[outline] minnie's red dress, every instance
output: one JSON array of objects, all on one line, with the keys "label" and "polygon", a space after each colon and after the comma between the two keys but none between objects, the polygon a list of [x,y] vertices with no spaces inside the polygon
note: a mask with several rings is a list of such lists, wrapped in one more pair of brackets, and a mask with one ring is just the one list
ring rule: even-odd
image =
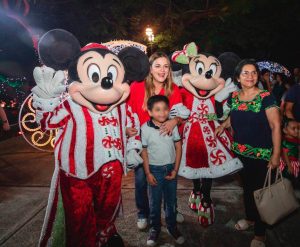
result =
[{"label": "minnie's red dress", "polygon": [[242,164],[238,158],[236,158],[231,150],[231,137],[228,131],[224,131],[220,136],[216,137],[214,133],[216,128],[220,125],[217,120],[214,97],[210,97],[209,99],[201,100],[197,98],[185,89],[182,87],[181,91],[183,103],[191,112],[189,119],[186,122],[183,127],[183,140],[182,157],[179,171],[179,175],[189,179],[208,178],[217,178],[234,172],[242,168]]}]

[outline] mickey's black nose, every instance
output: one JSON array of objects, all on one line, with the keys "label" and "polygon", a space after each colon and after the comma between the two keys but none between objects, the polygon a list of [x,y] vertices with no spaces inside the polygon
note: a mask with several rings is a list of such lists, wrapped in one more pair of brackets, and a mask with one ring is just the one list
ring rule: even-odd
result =
[{"label": "mickey's black nose", "polygon": [[108,77],[104,77],[101,82],[101,85],[103,89],[107,89],[107,90],[111,88],[112,88],[113,84],[113,82],[112,78]]},{"label": "mickey's black nose", "polygon": [[208,79],[212,78],[212,70],[210,70],[206,72],[205,75],[206,79]]}]

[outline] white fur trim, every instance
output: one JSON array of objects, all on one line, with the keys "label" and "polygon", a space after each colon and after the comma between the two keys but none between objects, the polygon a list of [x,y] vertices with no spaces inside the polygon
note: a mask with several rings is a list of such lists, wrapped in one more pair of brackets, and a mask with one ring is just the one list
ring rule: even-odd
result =
[{"label": "white fur trim", "polygon": [[138,152],[139,154],[142,150],[142,145],[141,141],[137,140],[136,140],[132,137],[133,138],[129,138],[126,148],[126,151],[129,152],[131,150],[138,150]]},{"label": "white fur trim", "polygon": [[243,166],[241,162],[238,158],[235,158],[219,166],[213,165],[215,166],[211,166],[208,168],[199,168],[195,169],[187,166],[180,166],[180,168],[178,174],[179,175],[186,178],[190,179],[207,178],[216,178],[224,176],[235,173],[243,168]]},{"label": "white fur trim", "polygon": [[33,94],[33,107],[37,109],[39,109],[38,108],[44,112],[51,112],[59,105],[61,101],[60,102],[60,97],[55,98],[45,99],[39,97],[35,94]]}]

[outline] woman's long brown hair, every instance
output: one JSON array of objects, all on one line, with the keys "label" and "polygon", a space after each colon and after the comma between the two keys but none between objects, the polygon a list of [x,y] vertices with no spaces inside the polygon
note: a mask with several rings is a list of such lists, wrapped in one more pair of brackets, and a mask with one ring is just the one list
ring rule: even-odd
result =
[{"label": "woman's long brown hair", "polygon": [[[152,54],[149,59],[150,67],[152,66],[154,61],[159,58],[163,57],[166,58],[169,64],[169,72],[167,77],[163,85],[165,93],[164,95],[167,97],[168,97],[172,94],[173,90],[173,84],[172,86],[173,81],[171,71],[171,64],[169,58],[165,53],[161,52],[156,52]],[[145,80],[145,95],[144,99],[143,108],[145,111],[147,108],[147,102],[150,97],[154,95],[155,95],[155,87],[153,81],[153,77],[150,71],[149,73]]]}]

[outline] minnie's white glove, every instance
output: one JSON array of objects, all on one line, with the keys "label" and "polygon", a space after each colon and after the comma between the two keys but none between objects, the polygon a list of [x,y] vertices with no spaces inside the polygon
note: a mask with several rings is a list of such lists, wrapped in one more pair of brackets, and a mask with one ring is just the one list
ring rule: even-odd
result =
[{"label": "minnie's white glove", "polygon": [[178,87],[182,87],[182,70],[178,70],[180,71],[172,71],[172,75],[173,81]]},{"label": "minnie's white glove", "polygon": [[143,163],[143,159],[141,157],[137,152],[137,151],[133,149],[129,151],[128,151],[126,156],[127,166],[126,164],[127,169],[131,170],[132,169],[133,169],[139,165],[139,164]]},{"label": "minnie's white glove", "polygon": [[173,106],[171,110],[170,109],[169,118],[171,119],[175,117],[179,117],[183,119],[187,119],[188,118],[190,114],[190,110],[185,106],[181,103],[177,103],[179,104],[173,105]]},{"label": "minnie's white glove", "polygon": [[232,92],[237,91],[239,90],[237,86],[232,80],[233,79],[229,78],[226,81],[225,86],[220,92],[216,93],[215,98],[216,101],[221,102],[222,102],[229,97],[229,96]]},{"label": "minnie's white glove", "polygon": [[33,72],[34,79],[37,85],[32,89],[33,94],[34,94],[40,98],[45,99],[56,98],[60,96],[66,89],[66,85],[64,83],[65,76],[63,71],[56,71],[51,68],[44,66],[42,67],[36,67]]}]

